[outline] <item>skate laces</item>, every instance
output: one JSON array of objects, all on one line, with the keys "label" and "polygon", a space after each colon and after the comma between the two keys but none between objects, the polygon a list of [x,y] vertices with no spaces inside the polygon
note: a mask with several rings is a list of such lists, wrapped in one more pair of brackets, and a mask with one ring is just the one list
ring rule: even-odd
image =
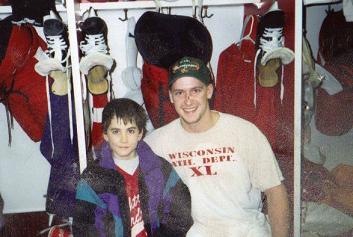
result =
[{"label": "skate laces", "polygon": [[280,28],[265,28],[264,31],[263,35],[260,38],[260,44],[259,46],[265,53],[277,48],[282,47],[283,45],[283,29],[282,27]]},{"label": "skate laces", "polygon": [[62,64],[65,64],[67,60],[68,56],[68,53],[66,53],[68,47],[62,35],[58,35],[54,36],[45,36],[46,38],[47,43],[48,47],[47,52],[48,56],[59,60]]},{"label": "skate laces", "polygon": [[[257,102],[256,93],[256,82],[257,66],[256,68],[257,63],[261,63],[262,62],[258,62],[258,57],[262,57],[259,55],[263,55],[273,50],[278,48],[283,47],[284,43],[283,31],[283,27],[275,28],[268,28],[266,27],[261,37],[260,38],[259,48],[256,53],[254,61],[254,94],[253,103],[256,109]],[[281,103],[282,103],[284,91],[283,78],[283,76],[284,70],[282,65],[281,70],[281,76],[280,95]]]},{"label": "skate laces", "polygon": [[[60,35],[56,35],[52,36],[48,35],[45,36],[47,43],[48,47],[46,53],[48,57],[53,58],[59,61],[63,67],[63,69],[66,74],[67,78],[70,78],[70,70],[68,70],[71,66],[69,61],[70,53],[68,46],[62,34]],[[52,121],[52,112],[50,99],[48,74],[46,77],[46,87],[48,103],[48,110],[50,126],[50,132],[52,144],[52,158],[54,154],[55,145],[54,147]],[[73,140],[72,107],[71,108],[72,103],[70,93],[68,93],[68,102],[69,120],[69,124],[71,144],[73,144]],[[67,87],[70,88],[70,80],[67,80]]]},{"label": "skate laces", "polygon": [[85,40],[80,42],[80,48],[85,55],[87,55],[93,52],[100,52],[106,54],[108,53],[108,48],[106,43],[105,42],[104,36],[103,33],[99,33],[101,34],[88,34],[85,36]]}]

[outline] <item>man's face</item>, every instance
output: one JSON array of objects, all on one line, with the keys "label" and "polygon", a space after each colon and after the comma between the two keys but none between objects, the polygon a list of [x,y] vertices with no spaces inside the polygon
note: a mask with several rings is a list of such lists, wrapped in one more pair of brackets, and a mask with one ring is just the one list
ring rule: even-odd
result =
[{"label": "man's face", "polygon": [[195,78],[191,77],[183,77],[176,80],[173,84],[169,92],[170,99],[174,106],[182,121],[185,125],[196,126],[201,122],[204,115],[210,111],[208,101],[211,97],[213,92],[213,87],[211,84],[207,86],[199,80]]},{"label": "man's face", "polygon": [[132,123],[128,121],[125,125],[123,119],[118,119],[114,116],[108,128],[106,133],[104,133],[104,138],[109,144],[115,158],[125,160],[133,159],[136,155],[136,149],[138,142],[142,138],[143,132],[139,130],[134,120]]}]

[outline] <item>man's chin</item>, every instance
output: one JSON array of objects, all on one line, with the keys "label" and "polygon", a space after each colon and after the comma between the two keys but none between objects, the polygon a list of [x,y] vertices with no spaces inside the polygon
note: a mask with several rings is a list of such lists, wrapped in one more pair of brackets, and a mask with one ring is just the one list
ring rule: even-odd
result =
[{"label": "man's chin", "polygon": [[182,119],[185,124],[189,125],[193,125],[199,122],[200,119],[198,117],[192,116],[183,116]]}]

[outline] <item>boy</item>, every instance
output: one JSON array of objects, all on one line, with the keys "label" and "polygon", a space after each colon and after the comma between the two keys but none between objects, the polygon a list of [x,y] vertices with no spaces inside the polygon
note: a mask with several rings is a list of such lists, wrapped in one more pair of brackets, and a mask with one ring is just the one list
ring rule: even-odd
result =
[{"label": "boy", "polygon": [[154,154],[148,145],[142,141],[144,135],[147,116],[143,108],[132,100],[123,98],[113,100],[107,104],[103,111],[102,120],[104,136],[105,141],[102,146],[100,154],[94,165],[88,167],[83,173],[77,188],[76,198],[77,202],[73,224],[74,237],[100,236],[133,237],[159,236],[178,237],[184,236],[192,224],[190,211],[191,207],[190,193],[185,185],[168,162]]}]

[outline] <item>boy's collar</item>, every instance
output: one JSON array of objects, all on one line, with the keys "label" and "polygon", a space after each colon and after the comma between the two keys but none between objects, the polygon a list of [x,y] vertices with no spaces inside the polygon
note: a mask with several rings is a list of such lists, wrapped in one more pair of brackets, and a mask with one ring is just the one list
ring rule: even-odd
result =
[{"label": "boy's collar", "polygon": [[[159,168],[160,166],[160,162],[157,155],[151,149],[143,140],[139,141],[136,150],[137,148],[137,154],[139,158],[139,165],[142,172],[145,173],[155,168]],[[101,151],[100,153],[101,155],[99,163],[103,168],[111,169],[115,169],[115,165],[112,154],[111,150],[108,143],[104,141],[101,147]]]}]

